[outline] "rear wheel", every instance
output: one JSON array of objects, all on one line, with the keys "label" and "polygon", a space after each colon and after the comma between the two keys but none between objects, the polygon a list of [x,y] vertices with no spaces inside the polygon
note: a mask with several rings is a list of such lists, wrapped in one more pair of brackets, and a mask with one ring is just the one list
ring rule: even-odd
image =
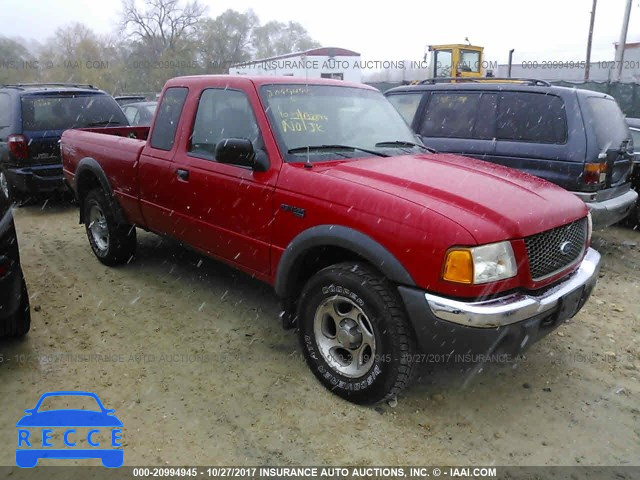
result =
[{"label": "rear wheel", "polygon": [[411,356],[415,349],[414,337],[395,288],[386,278],[366,265],[348,262],[325,268],[312,277],[305,287],[300,298],[298,316],[300,342],[308,365],[320,382],[334,393],[350,401],[360,404],[373,404],[393,397],[409,384],[411,377]]},{"label": "rear wheel", "polygon": [[19,338],[25,336],[30,329],[31,318],[30,313],[30,305],[27,287],[23,278],[22,280],[20,306],[15,314],[0,325],[0,337],[6,338],[11,337]]},{"label": "rear wheel", "polygon": [[83,215],[87,236],[93,252],[103,264],[111,266],[127,263],[134,256],[136,248],[136,231],[134,226],[117,222],[113,206],[102,189],[95,189],[88,193],[83,202]]},{"label": "rear wheel", "polygon": [[9,180],[5,170],[0,168],[0,195],[2,195],[10,201],[11,203],[20,204],[23,202],[23,198],[21,194],[14,189]]}]

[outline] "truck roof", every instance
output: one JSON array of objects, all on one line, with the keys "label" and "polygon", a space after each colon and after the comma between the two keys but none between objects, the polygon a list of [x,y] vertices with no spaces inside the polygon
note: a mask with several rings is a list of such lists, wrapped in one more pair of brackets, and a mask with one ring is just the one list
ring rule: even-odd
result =
[{"label": "truck roof", "polygon": [[186,86],[205,86],[213,81],[217,84],[222,80],[226,81],[229,88],[243,86],[245,86],[249,83],[253,84],[257,87],[264,85],[279,84],[323,85],[330,85],[365,89],[377,91],[375,88],[364,84],[340,80],[316,78],[308,79],[289,76],[258,76],[236,75],[196,75],[178,77],[168,80],[165,87]]}]

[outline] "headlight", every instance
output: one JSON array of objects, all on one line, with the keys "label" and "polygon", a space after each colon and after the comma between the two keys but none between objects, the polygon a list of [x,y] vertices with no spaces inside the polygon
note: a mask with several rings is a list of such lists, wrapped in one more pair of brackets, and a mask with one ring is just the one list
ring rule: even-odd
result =
[{"label": "headlight", "polygon": [[470,248],[454,248],[448,251],[444,264],[442,278],[448,281],[466,284],[482,284],[501,280],[513,277],[517,274],[517,265],[510,241],[497,243]]}]

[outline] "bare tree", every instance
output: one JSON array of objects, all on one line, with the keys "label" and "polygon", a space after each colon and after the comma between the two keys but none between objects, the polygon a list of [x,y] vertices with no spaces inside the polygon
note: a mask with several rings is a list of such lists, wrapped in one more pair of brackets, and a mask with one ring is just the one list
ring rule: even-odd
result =
[{"label": "bare tree", "polygon": [[206,6],[201,5],[197,0],[187,2],[182,7],[180,0],[144,0],[144,7],[139,8],[134,0],[122,0],[121,27],[123,32],[152,48],[153,51],[158,57],[168,50],[175,50],[179,42],[188,39],[194,31],[196,26],[206,11]]}]

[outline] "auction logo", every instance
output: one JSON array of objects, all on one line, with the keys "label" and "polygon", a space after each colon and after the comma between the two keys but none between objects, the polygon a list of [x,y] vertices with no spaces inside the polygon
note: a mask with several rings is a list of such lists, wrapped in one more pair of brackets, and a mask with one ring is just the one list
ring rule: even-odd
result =
[{"label": "auction logo", "polygon": [[[113,468],[121,467],[124,461],[123,450],[120,443],[122,422],[114,415],[114,410],[105,408],[96,393],[76,391],[47,392],[42,395],[34,408],[25,410],[26,415],[17,422],[18,432],[18,444],[15,457],[17,466],[23,468],[34,468],[40,458],[57,459],[86,459],[100,458],[104,467]],[[47,409],[46,405],[59,400],[67,401],[88,404],[92,409]],[[108,444],[111,448],[105,448]]]}]

